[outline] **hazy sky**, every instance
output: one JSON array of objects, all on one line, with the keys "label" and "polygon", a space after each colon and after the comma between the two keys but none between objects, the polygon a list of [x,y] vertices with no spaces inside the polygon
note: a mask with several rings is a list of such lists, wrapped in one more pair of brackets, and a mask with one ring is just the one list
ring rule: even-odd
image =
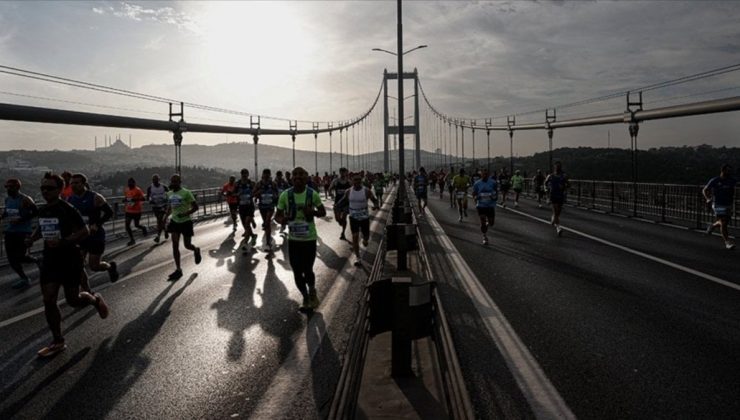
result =
[{"label": "hazy sky", "polygon": [[[373,47],[396,50],[396,1],[306,2],[5,2],[0,2],[0,64],[181,100],[264,115],[311,121],[345,120],[363,113],[371,104],[381,84],[383,68],[395,71],[395,56],[370,51]],[[429,47],[405,56],[405,69],[418,68],[425,91],[435,107],[446,114],[469,118],[493,116],[504,120],[508,114],[545,108],[740,63],[740,1],[498,2],[444,2],[408,1],[404,3],[404,41],[407,48],[426,43]],[[166,119],[166,106],[0,74],[0,102]],[[132,135],[134,145],[170,142],[169,134],[0,121],[0,150],[93,148],[93,136]],[[645,123],[640,132],[640,147],[701,144],[740,145],[740,113]],[[646,109],[677,103],[740,95],[740,71],[712,79],[646,94]],[[609,130],[612,146],[629,147],[626,125],[556,130],[555,146],[606,146]],[[546,148],[545,132],[516,133],[515,153],[525,155]],[[623,111],[623,97],[602,105],[560,110],[557,118],[594,113]],[[244,118],[186,110],[187,121],[209,123],[245,122]],[[244,137],[186,134],[186,142],[206,144],[250,140]],[[508,153],[508,140],[502,132],[493,134],[494,154]],[[288,122],[264,120],[265,126],[287,128]],[[485,134],[476,135],[478,156],[484,148]],[[312,138],[299,139],[300,147],[313,148]],[[289,146],[289,140],[282,138],[262,141]],[[529,115],[529,121],[543,121],[544,114]]]}]

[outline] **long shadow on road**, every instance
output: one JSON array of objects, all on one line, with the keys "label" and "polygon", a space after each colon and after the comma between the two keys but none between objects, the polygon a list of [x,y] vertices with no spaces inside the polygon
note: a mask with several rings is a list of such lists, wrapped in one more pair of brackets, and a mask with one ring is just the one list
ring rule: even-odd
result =
[{"label": "long shadow on road", "polygon": [[[103,418],[113,409],[120,399],[138,380],[150,364],[149,358],[141,354],[151,340],[155,338],[163,326],[175,301],[196,278],[198,274],[192,274],[184,285],[170,296],[166,297],[176,283],[172,282],[160,293],[140,316],[123,327],[115,340],[111,345],[108,339],[101,345],[89,367],[73,386],[66,392],[48,412],[45,418]],[[93,398],[87,402],[84,398]]]}]

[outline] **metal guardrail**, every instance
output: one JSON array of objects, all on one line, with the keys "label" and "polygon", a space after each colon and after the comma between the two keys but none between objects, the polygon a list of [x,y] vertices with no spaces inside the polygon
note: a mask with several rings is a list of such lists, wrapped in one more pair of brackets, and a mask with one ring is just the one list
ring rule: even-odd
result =
[{"label": "metal guardrail", "polygon": [[[570,186],[567,193],[567,202],[577,206],[600,210],[610,213],[627,214],[636,217],[646,218],[665,223],[676,221],[690,222],[698,229],[702,229],[715,220],[711,206],[707,205],[702,193],[703,185],[662,184],[658,183],[638,183],[624,182],[585,180],[570,180]],[[740,186],[735,190],[735,199],[730,219],[732,225],[737,226],[740,221]],[[524,193],[530,197],[536,195],[531,179],[526,179]]]},{"label": "metal guardrail", "polygon": [[[345,419],[354,418],[357,408],[357,402],[362,381],[362,375],[368,347],[370,326],[370,286],[381,278],[384,270],[387,238],[383,236],[379,243],[377,252],[359,304],[358,314],[349,339],[346,352],[347,358],[343,364],[336,390],[327,419]],[[394,190],[390,197],[390,204],[394,201],[397,190]],[[386,224],[391,222],[392,213],[388,212]]]},{"label": "metal guardrail", "polygon": [[[210,187],[212,188],[198,189],[191,190],[193,193],[199,206],[198,212],[192,215],[194,220],[199,220],[227,214],[229,210],[224,198],[221,194],[221,187]],[[126,235],[125,228],[125,213],[123,203],[124,196],[105,197],[113,209],[113,218],[104,224],[107,241],[114,240]],[[156,219],[149,203],[144,203],[142,213],[141,224],[151,229],[156,227]],[[0,258],[4,262],[5,256],[4,235],[0,235]],[[41,251],[43,245],[39,240],[30,251],[33,253]],[[0,206],[0,213],[4,211],[4,207]],[[44,204],[37,203],[40,207]]]}]

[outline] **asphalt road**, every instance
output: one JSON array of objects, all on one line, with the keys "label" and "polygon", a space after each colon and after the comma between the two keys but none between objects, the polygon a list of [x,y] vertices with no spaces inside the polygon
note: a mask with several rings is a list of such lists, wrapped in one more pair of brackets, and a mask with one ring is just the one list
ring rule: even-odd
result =
[{"label": "asphalt road", "polygon": [[[364,254],[365,267],[355,268],[348,261],[350,243],[338,240],[340,227],[330,218],[317,222],[320,239],[315,269],[321,306],[310,318],[298,311],[300,299],[283,247],[272,256],[260,251],[243,252],[223,218],[198,224],[193,242],[203,250],[203,263],[195,266],[191,252],[183,251],[183,278],[173,283],[166,278],[173,269],[170,240],[156,246],[149,236],[128,249],[119,243],[110,244],[112,258],[120,264],[121,280],[114,284],[108,283],[107,274],[93,276],[90,284],[104,295],[112,311],[108,319],[101,320],[93,308],[74,310],[62,304],[63,328],[68,350],[48,360],[38,360],[35,352],[50,341],[37,285],[21,293],[9,288],[13,278],[7,267],[0,274],[0,418],[237,418],[321,418],[328,412],[347,340],[376,246],[372,243]],[[376,217],[388,217],[384,209]],[[278,245],[284,241],[276,235]]]},{"label": "asphalt road", "polygon": [[[562,224],[589,237],[567,230],[558,238],[549,223],[550,211],[524,199],[516,210],[497,208],[496,223],[489,233],[490,246],[482,247],[477,212],[469,209],[469,217],[460,223],[445,194],[445,200],[431,198],[429,207],[438,224],[423,216],[421,223],[451,327],[461,364],[478,417],[533,418],[543,415],[538,403],[548,398],[531,390],[548,390],[548,384],[570,413],[579,418],[736,418],[740,410],[740,269],[738,251],[725,251],[720,237],[567,207],[562,214]],[[484,317],[495,318],[498,313],[479,309],[486,306],[465,287],[465,274],[446,261],[458,251],[486,294],[502,313],[497,322],[507,323],[521,342],[488,332]],[[518,359],[520,366],[535,365],[544,375],[521,373],[514,368]],[[453,249],[446,249],[442,236],[449,238]],[[515,344],[502,349],[509,340]],[[437,224],[443,232],[434,231]]]}]

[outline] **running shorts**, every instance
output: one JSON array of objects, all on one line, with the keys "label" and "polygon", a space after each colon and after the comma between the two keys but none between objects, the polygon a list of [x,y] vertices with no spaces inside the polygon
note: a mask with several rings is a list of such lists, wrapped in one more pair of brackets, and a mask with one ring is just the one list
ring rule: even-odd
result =
[{"label": "running shorts", "polygon": [[478,207],[477,209],[479,216],[484,217],[494,218],[495,216],[495,207]]},{"label": "running shorts", "polygon": [[241,218],[254,217],[255,207],[254,205],[239,205],[238,209],[239,215]]},{"label": "running shorts", "polygon": [[69,247],[71,248],[60,250],[55,250],[51,252],[44,250],[40,275],[40,284],[57,283],[67,286],[75,286],[79,284],[83,268],[83,261],[82,256],[77,247]]},{"label": "running shorts", "polygon": [[105,248],[105,240],[98,238],[91,238],[89,237],[80,242],[80,249],[92,255],[103,255]]},{"label": "running shorts", "polygon": [[349,219],[350,223],[350,227],[351,233],[356,234],[354,233],[362,232],[363,237],[369,238],[369,234],[370,220],[368,219],[358,220],[351,217]]},{"label": "running shorts", "polygon": [[730,216],[731,210],[731,206],[724,206],[713,204],[712,207],[716,217],[726,217]]},{"label": "running shorts", "polygon": [[171,233],[179,233],[184,236],[190,236],[190,237],[194,236],[194,231],[193,224],[192,220],[187,221],[178,223],[171,220],[170,221],[167,227],[167,231]]},{"label": "running shorts", "polygon": [[136,225],[140,222],[141,217],[141,213],[125,213],[125,223],[129,223],[129,221],[134,221]]}]

